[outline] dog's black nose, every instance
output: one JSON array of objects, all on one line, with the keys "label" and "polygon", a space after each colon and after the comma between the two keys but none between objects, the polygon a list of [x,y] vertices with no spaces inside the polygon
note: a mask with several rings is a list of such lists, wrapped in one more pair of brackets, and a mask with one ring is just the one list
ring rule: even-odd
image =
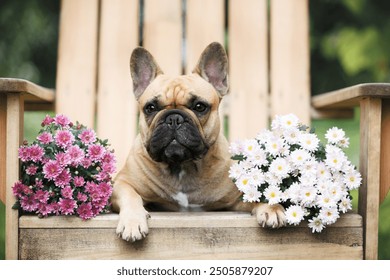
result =
[{"label": "dog's black nose", "polygon": [[170,128],[175,129],[179,128],[184,121],[184,119],[182,115],[175,113],[168,115],[165,120],[165,122]]}]

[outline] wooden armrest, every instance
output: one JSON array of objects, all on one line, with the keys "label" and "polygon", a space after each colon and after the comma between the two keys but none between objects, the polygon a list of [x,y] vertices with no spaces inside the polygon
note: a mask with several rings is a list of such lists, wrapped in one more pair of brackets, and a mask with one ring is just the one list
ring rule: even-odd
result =
[{"label": "wooden armrest", "polygon": [[343,109],[352,108],[358,106],[360,101],[361,100],[368,97],[386,98],[390,98],[390,83],[369,83],[365,84],[361,84],[346,88],[322,94],[312,97],[312,106],[317,109]]},{"label": "wooden armrest", "polygon": [[23,94],[24,100],[26,104],[26,110],[53,110],[54,101],[55,97],[55,93],[53,89],[44,88],[29,81],[23,79],[5,78],[0,78],[0,94],[20,93]]}]

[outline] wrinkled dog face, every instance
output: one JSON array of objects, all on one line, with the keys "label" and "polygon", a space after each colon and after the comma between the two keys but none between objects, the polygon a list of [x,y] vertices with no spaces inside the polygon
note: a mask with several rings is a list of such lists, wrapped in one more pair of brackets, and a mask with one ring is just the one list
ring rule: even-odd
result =
[{"label": "wrinkled dog face", "polygon": [[141,47],[134,51],[131,60],[131,70],[134,86],[134,91],[140,108],[140,132],[143,142],[150,157],[157,162],[164,162],[171,166],[179,165],[184,162],[202,158],[207,152],[210,146],[214,144],[220,131],[218,109],[221,98],[227,91],[227,57],[222,47],[218,44],[211,44],[202,54],[197,66],[192,74],[172,78],[163,74],[161,70],[150,53]]}]

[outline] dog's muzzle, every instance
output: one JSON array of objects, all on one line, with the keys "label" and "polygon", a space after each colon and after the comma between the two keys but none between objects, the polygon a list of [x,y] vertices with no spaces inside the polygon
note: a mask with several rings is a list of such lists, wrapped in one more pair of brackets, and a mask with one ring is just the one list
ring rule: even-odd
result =
[{"label": "dog's muzzle", "polygon": [[207,152],[208,148],[204,142],[198,129],[194,122],[188,114],[180,110],[173,109],[166,112],[160,117],[147,145],[147,150],[152,159],[158,162],[165,162],[171,165],[178,165],[183,162],[200,158]]}]

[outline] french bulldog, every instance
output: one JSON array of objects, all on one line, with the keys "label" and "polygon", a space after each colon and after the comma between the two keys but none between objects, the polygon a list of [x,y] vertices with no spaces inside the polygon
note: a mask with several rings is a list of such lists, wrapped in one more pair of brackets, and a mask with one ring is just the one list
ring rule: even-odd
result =
[{"label": "french bulldog", "polygon": [[144,238],[148,233],[148,224],[147,220],[150,216],[145,207],[151,206],[170,211],[213,210],[247,211],[256,216],[258,222],[261,226],[277,228],[285,225],[284,208],[278,204],[270,206],[264,203],[242,203],[241,194],[227,174],[232,163],[228,149],[228,143],[221,130],[218,108],[222,99],[228,92],[228,59],[224,48],[218,43],[211,43],[202,53],[196,66],[191,74],[173,77],[164,74],[151,54],[144,48],[138,47],[133,51],[130,60],[130,65],[134,94],[139,106],[139,133],[124,165],[115,178],[113,194],[111,200],[114,211],[119,212],[119,220],[116,232],[123,240],[134,241]]}]

